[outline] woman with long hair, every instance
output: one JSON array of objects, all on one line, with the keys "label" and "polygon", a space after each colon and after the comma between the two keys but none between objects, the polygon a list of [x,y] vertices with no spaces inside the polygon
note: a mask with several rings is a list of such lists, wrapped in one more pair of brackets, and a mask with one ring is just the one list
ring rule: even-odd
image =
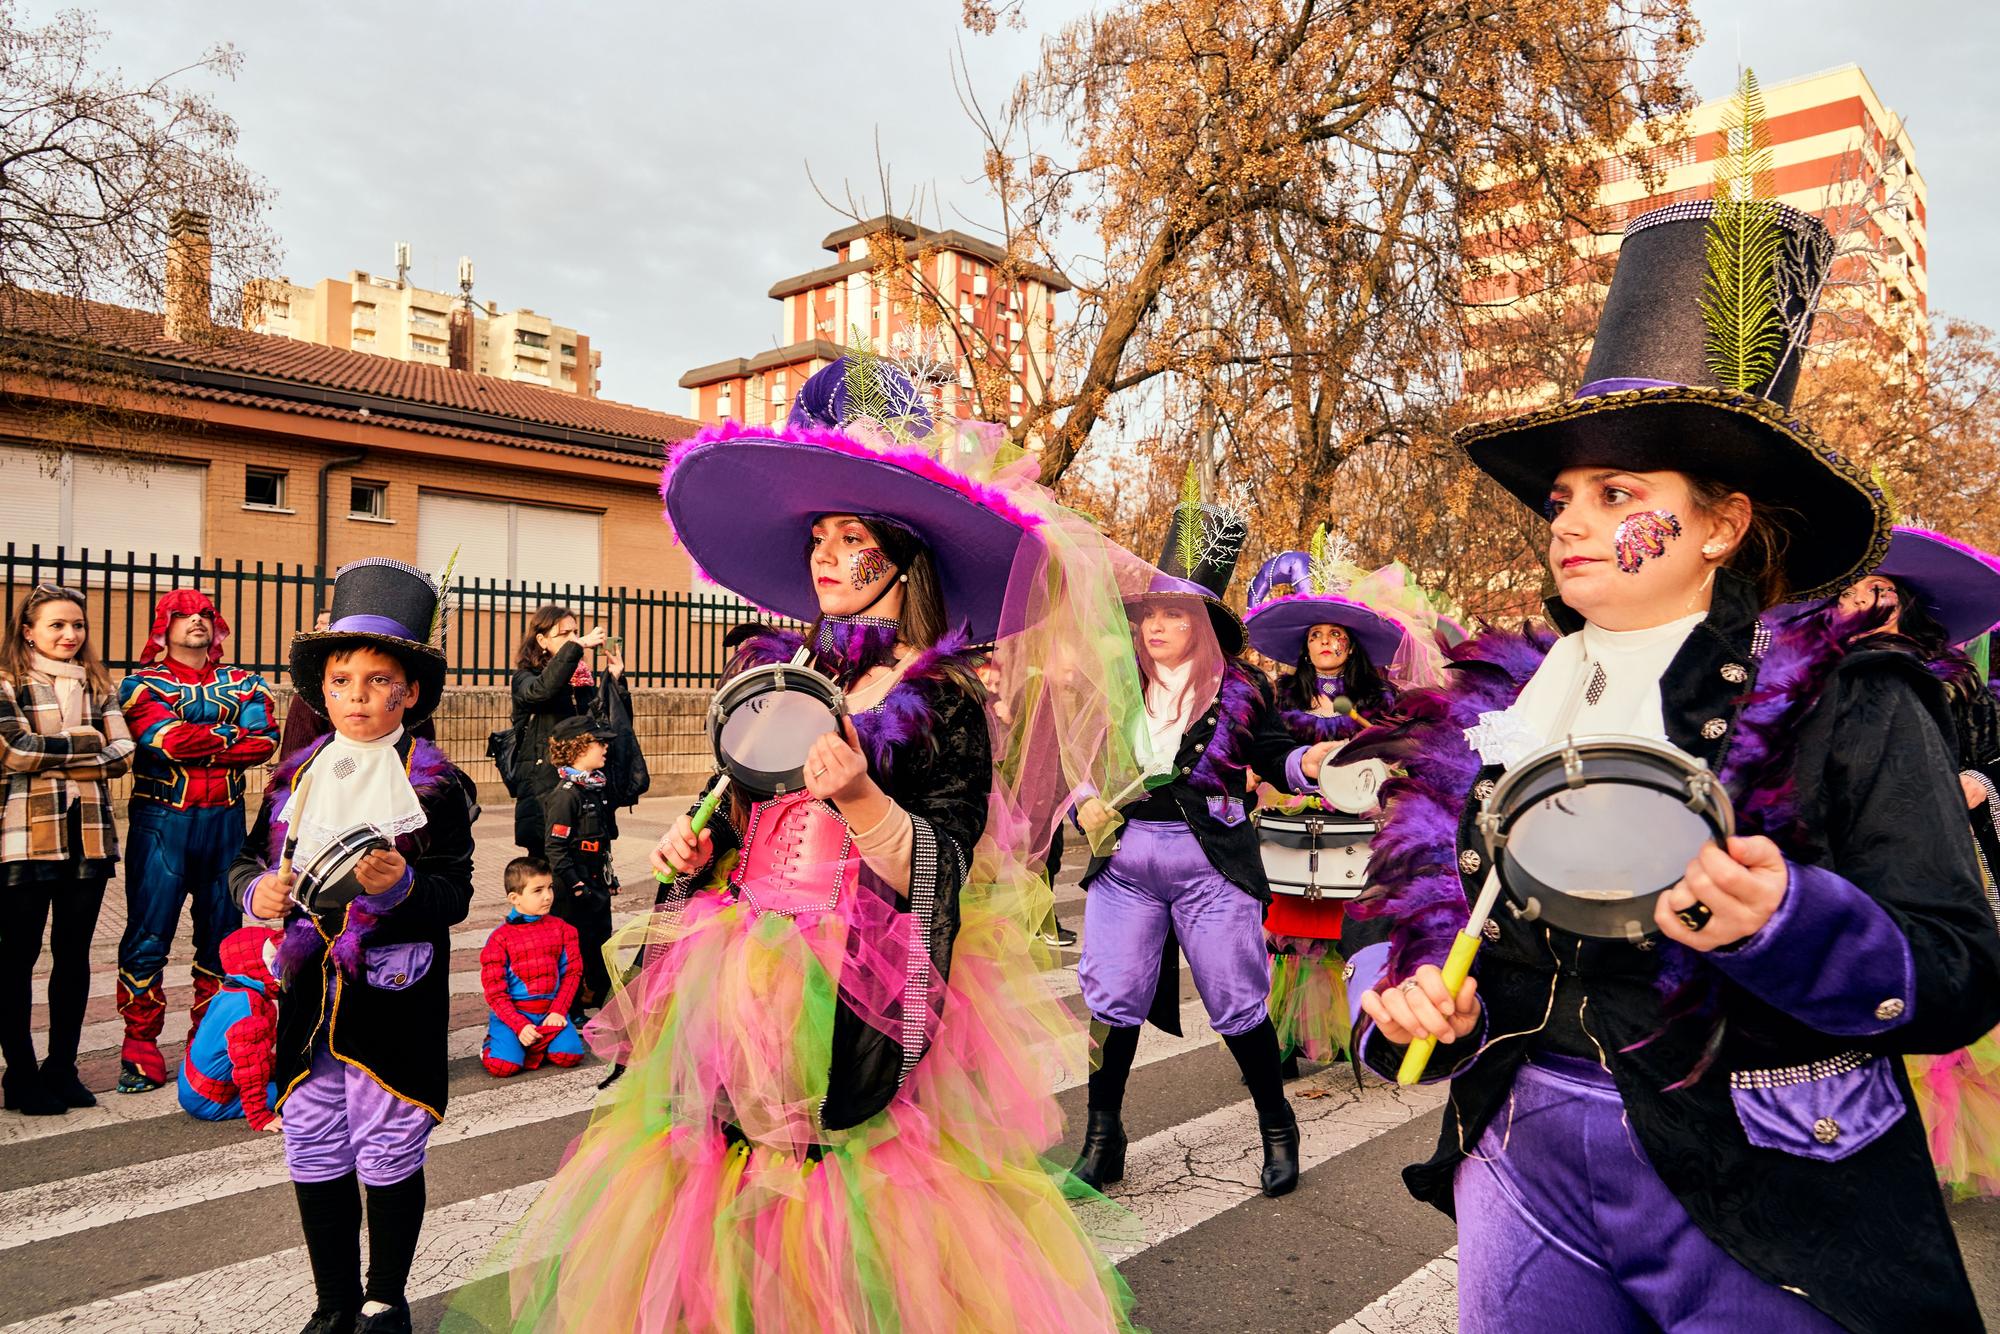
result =
[{"label": "woman with long hair", "polygon": [[[1549,612],[1562,638],[1490,634],[1455,648],[1452,686],[1404,696],[1405,722],[1349,744],[1406,763],[1410,778],[1391,782],[1366,898],[1349,909],[1387,918],[1392,939],[1356,966],[1362,1058],[1380,1072],[1451,1081],[1435,1154],[1404,1173],[1413,1194],[1456,1214],[1460,1330],[1973,1329],[1980,1321],[1901,1057],[1966,1046],[2000,1021],[2000,946],[1965,829],[1943,690],[1909,653],[1852,646],[1858,627],[1830,609],[1787,625],[1764,610],[1836,593],[1881,561],[1891,528],[1881,489],[1800,423],[1788,408],[1810,325],[1818,259],[1834,250],[1819,220],[1779,205],[1678,203],[1631,220],[1576,398],[1460,432],[1471,461],[1548,520]],[[1560,788],[1520,811],[1565,832],[1536,843],[1600,872],[1570,895],[1525,875],[1500,802],[1556,757],[1590,795],[1592,770],[1567,741],[1607,735],[1709,772],[1732,800],[1735,836],[1706,839],[1672,884],[1647,870],[1680,806],[1655,807],[1660,826]],[[1700,295],[1744,261],[1730,228],[1772,228],[1750,301],[1723,310]],[[1461,937],[1478,946],[1473,976],[1453,989],[1440,969]],[[1464,937],[1489,876],[1508,900]]]},{"label": "woman with long hair", "polygon": [[[0,1053],[7,1067],[0,1083],[5,1108],[29,1115],[56,1115],[97,1103],[78,1078],[76,1063],[89,985],[89,951],[106,885],[119,857],[108,781],[127,771],[134,748],[112,686],[91,642],[83,592],[56,584],[38,584],[21,601],[0,651],[0,765],[6,776],[4,812],[0,814],[0,877],[7,899],[0,911]],[[48,986],[49,1030],[46,1057],[36,1065],[31,1028],[32,974],[42,952],[45,926],[53,959]]]},{"label": "woman with long hair", "polygon": [[[516,731],[516,774],[515,841],[528,855],[544,856],[546,838],[541,799],[561,781],[548,759],[548,744],[558,723],[568,718],[589,714],[602,686],[585,654],[606,645],[608,633],[601,625],[581,632],[579,619],[570,607],[551,603],[537,608],[530,618],[516,652],[511,688],[511,725]],[[626,715],[630,717],[629,690],[623,681],[624,659],[615,648],[605,653],[605,667],[615,688],[626,695]]]},{"label": "woman with long hair", "polygon": [[[667,893],[650,919],[624,933],[644,962],[585,1031],[594,1048],[627,1068],[527,1217],[508,1254],[510,1305],[505,1312],[463,1311],[482,1325],[526,1330],[927,1329],[1113,1330],[1125,1327],[1129,1298],[1039,1158],[1060,1138],[1051,1043],[1080,1036],[1055,998],[1037,992],[1027,933],[1047,890],[1028,868],[1038,842],[1010,817],[1023,757],[994,758],[971,642],[988,640],[1008,663],[1028,630],[1009,584],[1034,589],[1056,527],[1086,528],[1018,476],[1007,489],[959,469],[998,432],[953,426],[933,445],[883,435],[879,408],[870,422],[802,417],[781,428],[719,425],[672,451],[663,489],[675,534],[703,570],[730,590],[808,625],[753,634],[731,661],[729,678],[801,660],[839,685],[841,708],[800,733],[802,790],[740,793],[703,828],[681,816],[653,854]],[[838,399],[850,375],[893,376],[882,364],[838,362],[802,388],[794,413]]]}]

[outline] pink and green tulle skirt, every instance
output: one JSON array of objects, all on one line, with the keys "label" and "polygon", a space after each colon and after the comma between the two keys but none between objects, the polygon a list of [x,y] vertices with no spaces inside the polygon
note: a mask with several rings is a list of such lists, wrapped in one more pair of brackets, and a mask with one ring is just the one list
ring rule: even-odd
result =
[{"label": "pink and green tulle skirt", "polygon": [[1344,960],[1333,941],[1287,936],[1270,936],[1266,939],[1272,950],[1271,989],[1268,1005],[1281,1052],[1287,1056],[1299,1055],[1316,1062],[1331,1063],[1343,1057],[1350,1046],[1351,1026]]},{"label": "pink and green tulle skirt", "polygon": [[1958,1197],[2000,1196],[2000,1029],[1963,1049],[1940,1056],[1910,1056],[1905,1060],[1940,1181]]},{"label": "pink and green tulle skirt", "polygon": [[1040,1157],[1062,1138],[1053,1090],[1061,1073],[1085,1061],[1082,1029],[1035,974],[1019,922],[982,910],[969,891],[948,984],[938,981],[927,1050],[886,1110],[848,1131],[820,1127],[837,994],[871,1022],[889,1021],[900,978],[857,979],[857,961],[885,923],[768,915],[710,894],[696,897],[677,919],[659,917],[627,930],[650,962],[586,1030],[599,1054],[629,1066],[490,1269],[507,1277],[469,1289],[446,1328],[654,1331],[1084,1331],[1129,1329],[1130,1293],[1065,1196],[1076,1184]]}]

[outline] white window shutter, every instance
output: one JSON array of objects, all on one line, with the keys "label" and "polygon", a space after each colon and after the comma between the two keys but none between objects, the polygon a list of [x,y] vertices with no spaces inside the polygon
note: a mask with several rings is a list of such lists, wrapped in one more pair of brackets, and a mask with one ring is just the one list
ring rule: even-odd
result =
[{"label": "white window shutter", "polygon": [[121,561],[129,550],[141,563],[155,556],[164,564],[179,556],[185,565],[194,566],[203,555],[205,467],[108,458],[79,452],[72,455],[70,548],[89,550],[94,558],[109,549]]}]

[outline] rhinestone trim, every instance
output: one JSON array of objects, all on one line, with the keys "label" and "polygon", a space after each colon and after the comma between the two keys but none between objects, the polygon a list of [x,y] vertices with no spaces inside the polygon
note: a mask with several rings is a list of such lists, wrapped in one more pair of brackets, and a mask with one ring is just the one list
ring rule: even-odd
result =
[{"label": "rhinestone trim", "polygon": [[[912,851],[910,947],[902,998],[902,1064],[898,1079],[899,1087],[907,1080],[924,1052],[932,967],[930,939],[935,920],[941,841],[928,820],[912,814],[913,842]],[[958,869],[954,846],[953,869]]]},{"label": "rhinestone trim", "polygon": [[[1655,209],[1630,220],[1623,233],[1627,237],[1656,226],[1685,221],[1711,221],[1716,213],[1716,200],[1681,201]],[[1825,224],[1817,217],[1785,204],[1773,202],[1779,225],[1789,231],[1826,231]]]},{"label": "rhinestone trim", "polygon": [[1854,1051],[1802,1065],[1731,1071],[1729,1078],[1731,1089],[1764,1089],[1794,1086],[1853,1072],[1874,1058],[1869,1053]]}]

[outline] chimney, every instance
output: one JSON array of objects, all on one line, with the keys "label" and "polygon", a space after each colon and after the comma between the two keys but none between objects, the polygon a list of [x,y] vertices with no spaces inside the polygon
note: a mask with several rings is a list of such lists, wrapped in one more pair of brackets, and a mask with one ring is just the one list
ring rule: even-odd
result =
[{"label": "chimney", "polygon": [[211,275],[211,253],[208,215],[190,210],[177,208],[170,217],[166,267],[164,335],[171,340],[186,341],[197,339],[210,331]]}]

